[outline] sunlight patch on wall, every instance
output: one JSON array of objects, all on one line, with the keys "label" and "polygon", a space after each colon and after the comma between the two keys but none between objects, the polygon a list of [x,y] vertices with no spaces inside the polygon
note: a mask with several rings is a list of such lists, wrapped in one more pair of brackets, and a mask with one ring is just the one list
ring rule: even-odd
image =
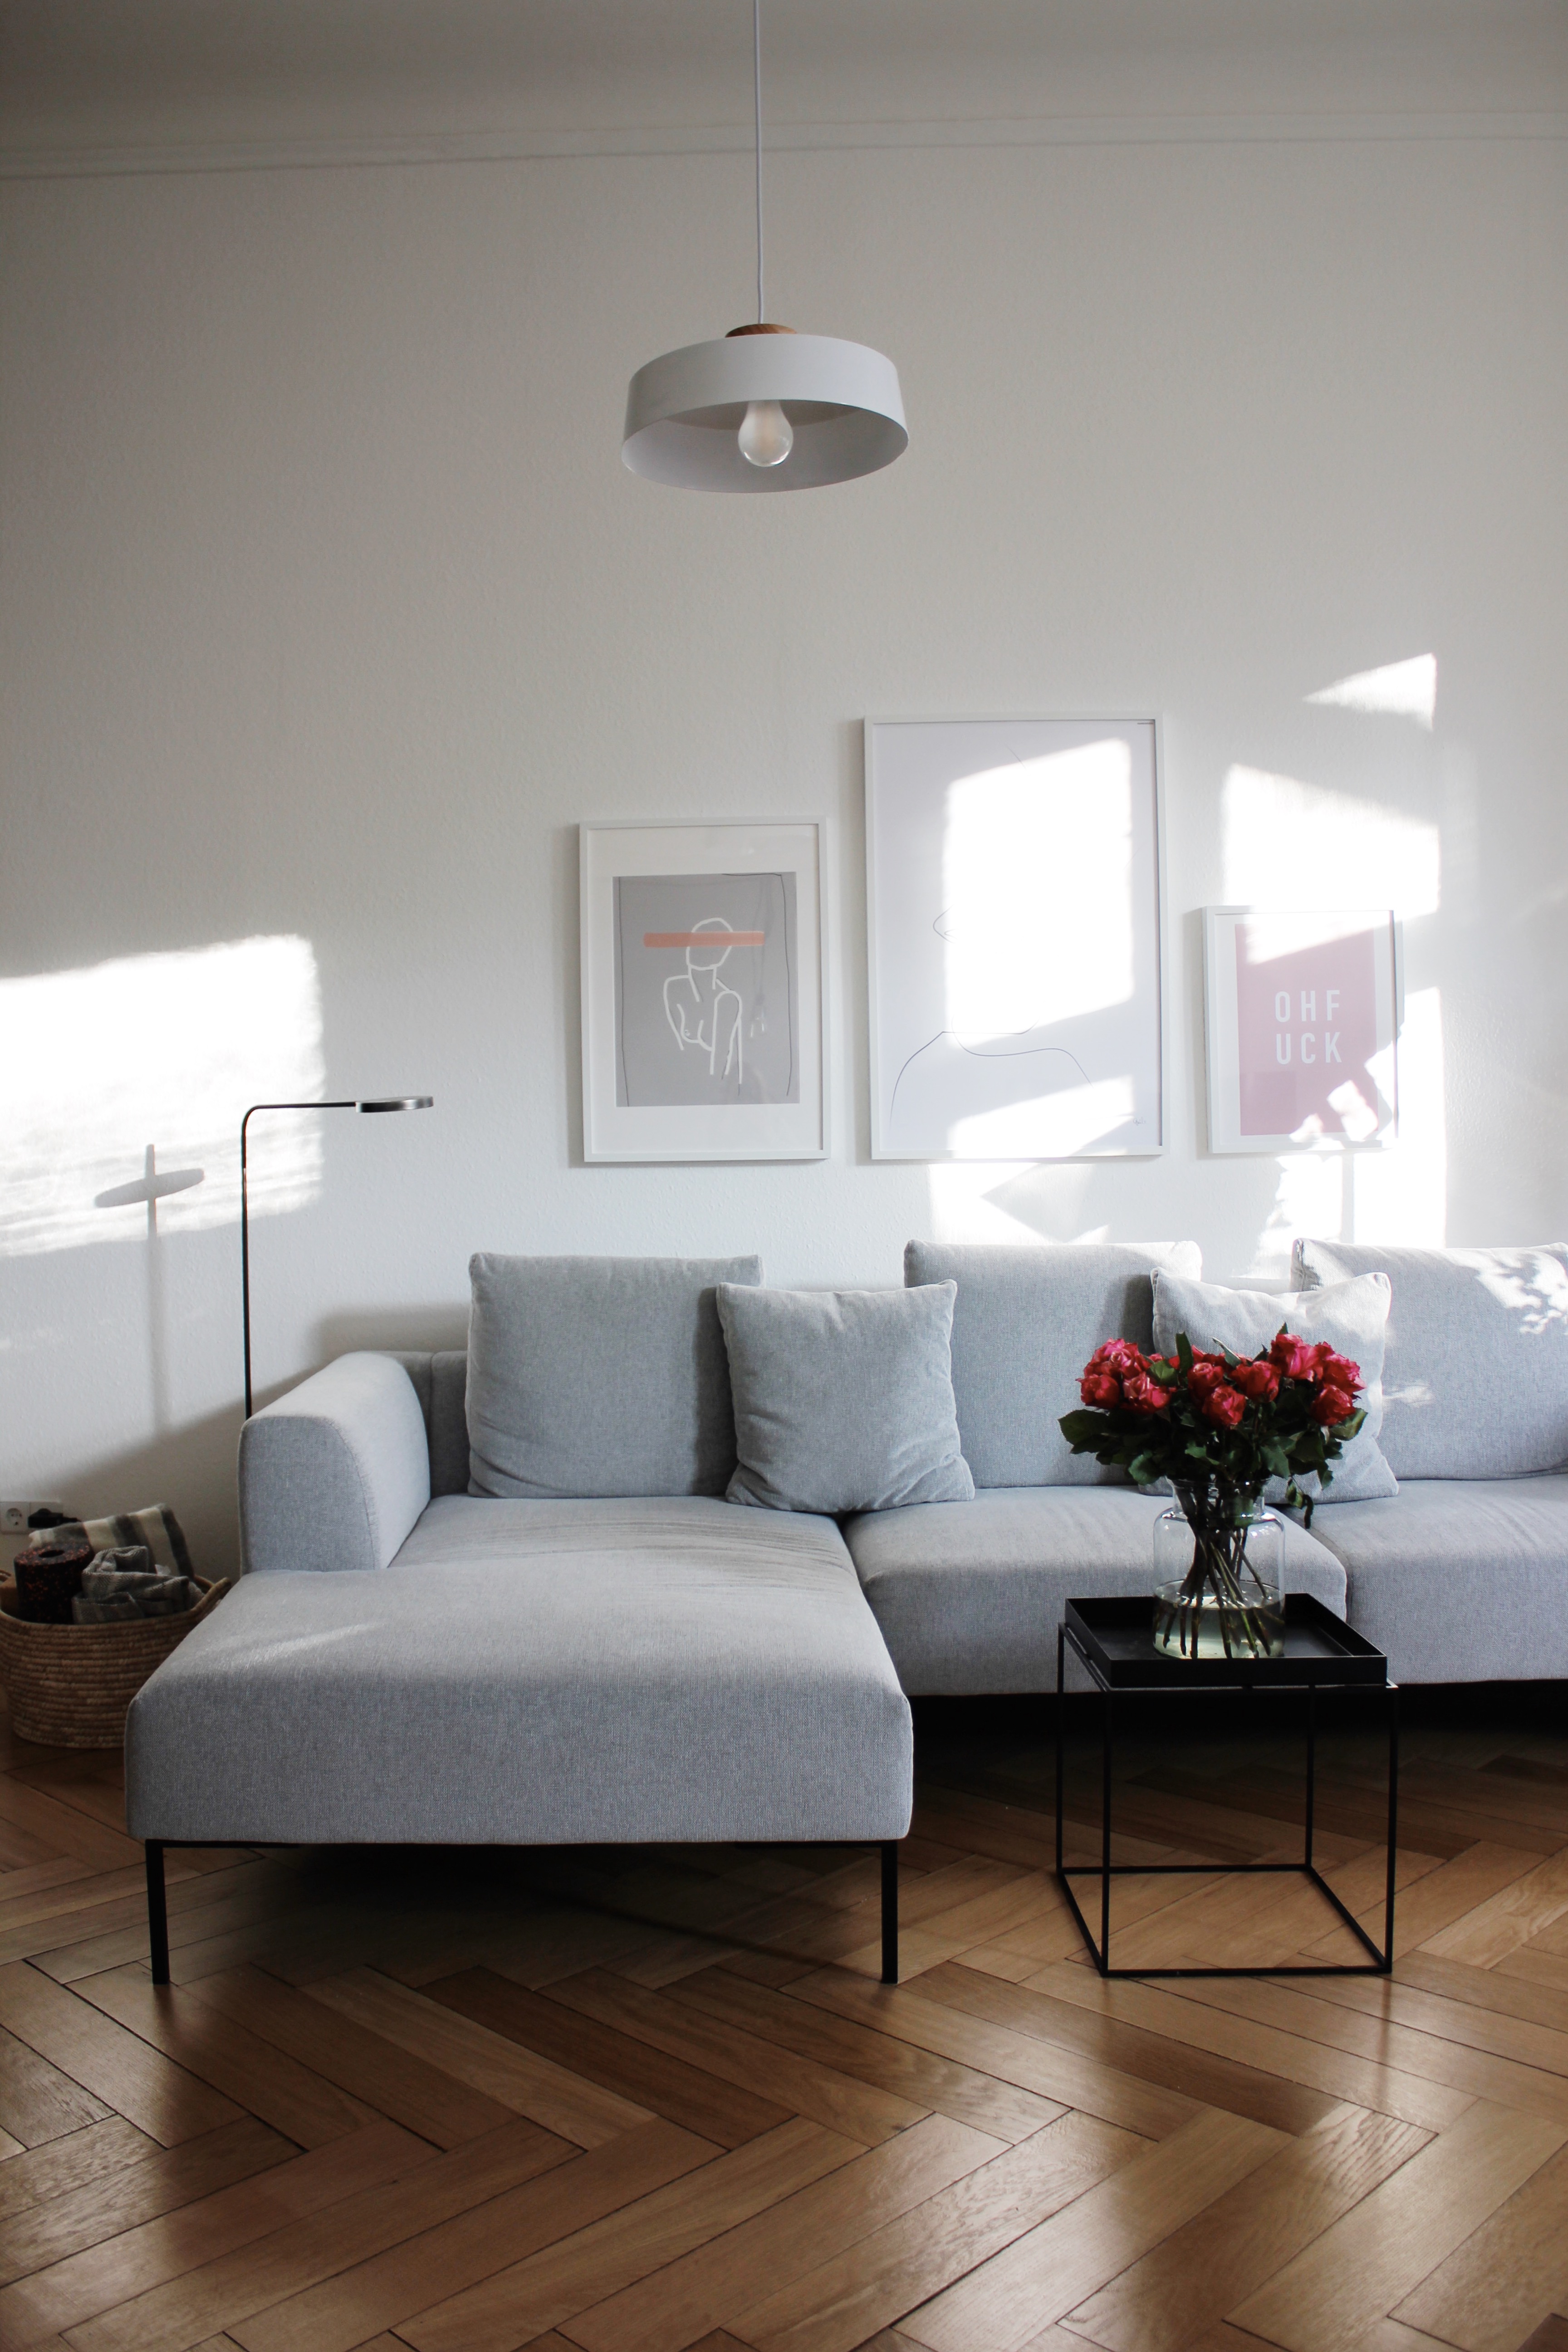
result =
[{"label": "sunlight patch on wall", "polygon": [[1065,1158],[1085,1150],[1136,1116],[1134,1090],[1131,1077],[1117,1077],[1075,1087],[1058,1097],[1001,1106],[955,1120],[952,1131],[952,1149],[961,1154],[992,1153],[1000,1158],[1049,1157]]},{"label": "sunlight patch on wall", "polygon": [[1233,905],[1318,909],[1390,907],[1407,919],[1437,912],[1441,898],[1441,845],[1438,827],[1395,810],[1294,779],[1233,764],[1225,779],[1222,794],[1222,838],[1226,898]]},{"label": "sunlight patch on wall", "polygon": [[1279,1176],[1270,1212],[1257,1242],[1251,1271],[1276,1278],[1281,1287],[1289,1286],[1291,1249],[1297,1235],[1343,1239],[1346,1156],[1334,1145],[1325,1143],[1321,1150],[1282,1156],[1278,1162]]},{"label": "sunlight patch on wall", "polygon": [[[1447,1160],[1445,1062],[1440,990],[1435,987],[1409,992],[1405,1001],[1404,1024],[1397,1049],[1398,1141],[1383,1151],[1355,1156],[1352,1177],[1353,1240],[1415,1246],[1442,1246],[1447,1239]],[[1380,1086],[1386,1089],[1390,1077],[1378,1056],[1370,1066]]]},{"label": "sunlight patch on wall", "polygon": [[932,1162],[925,1171],[929,1181],[933,1239],[943,1242],[987,1242],[1018,1244],[1040,1238],[1034,1224],[1003,1205],[1007,1188],[1019,1174],[1016,1164],[1007,1162]]},{"label": "sunlight patch on wall", "polygon": [[[215,1226],[238,1219],[238,1127],[245,1108],[255,1100],[311,1098],[323,1091],[322,1020],[317,964],[309,940],[282,935],[110,961],[83,969],[0,980],[0,1255],[19,1255],[144,1235],[144,1210],[94,1208],[94,1195],[139,1173],[147,1143],[156,1145],[160,1163],[205,1165],[206,1182],[164,1204],[169,1231]],[[253,1214],[296,1209],[315,1197],[320,1175],[321,1120],[280,1114],[268,1125],[265,1153],[256,1155],[249,1194]]]},{"label": "sunlight patch on wall", "polygon": [[[949,788],[943,856],[946,1024],[964,1039],[997,1039],[1021,1031],[1047,1016],[1055,1023],[1129,1001],[1133,992],[1133,936],[1130,889],[1132,847],[1131,755],[1126,741],[1112,738],[1059,754],[1026,760],[963,778]],[[1042,877],[1053,885],[1043,907]]]},{"label": "sunlight patch on wall", "polygon": [[1408,718],[1429,730],[1434,725],[1437,682],[1437,667],[1436,656],[1428,654],[1347,677],[1304,698],[1310,704],[1342,708],[1363,714]]}]

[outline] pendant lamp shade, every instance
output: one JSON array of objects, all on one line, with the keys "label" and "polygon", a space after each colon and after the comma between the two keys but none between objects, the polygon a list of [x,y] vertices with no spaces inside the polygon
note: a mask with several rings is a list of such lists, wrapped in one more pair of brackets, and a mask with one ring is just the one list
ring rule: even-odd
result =
[{"label": "pendant lamp shade", "polygon": [[[831,338],[753,328],[666,353],[644,365],[630,380],[622,459],[631,472],[666,486],[710,491],[784,491],[824,486],[875,472],[898,457],[909,444],[897,370],[885,355],[861,344]],[[738,436],[750,407],[776,403],[793,430],[793,441],[784,460],[759,465],[743,456]]]},{"label": "pendant lamp shade", "polygon": [[784,491],[826,486],[878,471],[900,457],[909,443],[897,371],[886,356],[859,343],[799,333],[767,320],[764,300],[761,0],[752,0],[757,305],[757,323],[733,329],[728,336],[668,352],[639,368],[629,385],[622,456],[629,471],[661,485],[709,491]]}]

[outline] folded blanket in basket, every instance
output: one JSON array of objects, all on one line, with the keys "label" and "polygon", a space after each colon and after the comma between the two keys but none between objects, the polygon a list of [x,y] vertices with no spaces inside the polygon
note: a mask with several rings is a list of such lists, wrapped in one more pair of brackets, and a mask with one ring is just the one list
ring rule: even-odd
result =
[{"label": "folded blanket in basket", "polygon": [[72,1601],[72,1618],[77,1624],[96,1624],[173,1615],[197,1606],[202,1593],[192,1578],[171,1573],[153,1565],[148,1547],[137,1545],[100,1549],[83,1572],[79,1595]]},{"label": "folded blanket in basket", "polygon": [[152,1563],[176,1576],[191,1577],[193,1566],[184,1534],[174,1513],[165,1507],[154,1506],[140,1511],[86,1521],[69,1521],[38,1534],[35,1540],[90,1543],[96,1551],[144,1545],[150,1553]]}]

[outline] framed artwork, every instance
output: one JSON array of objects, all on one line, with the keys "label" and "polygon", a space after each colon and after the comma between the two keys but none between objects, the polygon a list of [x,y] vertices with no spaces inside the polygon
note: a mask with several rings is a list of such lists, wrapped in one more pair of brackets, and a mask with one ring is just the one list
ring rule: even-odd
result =
[{"label": "framed artwork", "polygon": [[752,1160],[822,1158],[826,1152],[823,945],[824,826],[815,820],[766,824],[659,823],[581,827],[581,926],[584,1159],[590,1161]]},{"label": "framed artwork", "polygon": [[1206,1047],[1210,1150],[1218,1153],[1277,1154],[1298,1150],[1379,1149],[1397,1132],[1398,927],[1393,910],[1305,912],[1218,907],[1204,909]]},{"label": "framed artwork", "polygon": [[872,1157],[893,1160],[1056,1160],[1155,1155],[1164,1149],[1163,1064],[1163,828],[1157,721],[1143,719],[868,722],[866,752]]}]

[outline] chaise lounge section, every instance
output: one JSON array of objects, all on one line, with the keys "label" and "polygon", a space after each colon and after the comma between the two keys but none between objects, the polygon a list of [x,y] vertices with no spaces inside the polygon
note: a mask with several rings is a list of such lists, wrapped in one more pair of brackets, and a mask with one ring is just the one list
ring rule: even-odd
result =
[{"label": "chaise lounge section", "polygon": [[[251,1419],[241,1444],[244,1574],[227,1605],[189,1638],[138,1696],[127,1727],[127,1822],[147,1844],[156,1925],[165,1844],[233,1843],[559,1844],[721,1841],[871,1843],[883,1848],[883,1972],[896,1976],[896,1844],[908,1832],[912,1793],[911,1715],[837,1525],[818,1516],[737,1509],[711,1494],[468,1495],[471,1462],[455,1427],[467,1389],[450,1359],[360,1355],[342,1359]],[[689,1370],[712,1350],[713,1283],[736,1278],[733,1263],[575,1261],[581,1278],[545,1260],[557,1292],[587,1286],[583,1318],[559,1326],[573,1365],[561,1364],[554,1396],[589,1373],[606,1448],[592,1455],[598,1484],[614,1486],[626,1461],[638,1479],[680,1489],[729,1475],[717,1390]],[[645,1402],[651,1384],[663,1451],[651,1459]],[[583,1420],[566,1413],[581,1459]]]}]

